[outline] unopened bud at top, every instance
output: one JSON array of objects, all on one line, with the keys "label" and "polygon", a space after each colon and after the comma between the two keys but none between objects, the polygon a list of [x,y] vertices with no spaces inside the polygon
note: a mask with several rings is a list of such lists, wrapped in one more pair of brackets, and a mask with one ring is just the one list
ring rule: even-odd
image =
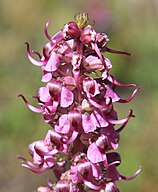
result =
[{"label": "unopened bud at top", "polygon": [[88,14],[84,13],[78,13],[80,14],[76,14],[74,17],[77,24],[80,28],[84,28],[86,25],[89,19],[88,16]]}]

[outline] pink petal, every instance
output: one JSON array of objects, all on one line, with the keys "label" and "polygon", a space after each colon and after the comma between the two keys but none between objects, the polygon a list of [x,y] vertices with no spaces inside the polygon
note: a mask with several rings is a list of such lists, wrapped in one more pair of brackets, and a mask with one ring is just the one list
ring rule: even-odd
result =
[{"label": "pink petal", "polygon": [[104,58],[99,49],[97,43],[93,43],[95,44],[92,44],[94,49],[96,52],[101,61],[104,66],[105,69],[107,69],[107,68]]},{"label": "pink petal", "polygon": [[93,131],[96,129],[95,125],[93,123],[89,114],[83,114],[82,117],[82,124],[83,128],[86,133]]},{"label": "pink petal", "polygon": [[93,123],[96,127],[107,127],[109,124],[106,119],[107,118],[105,118],[102,116],[96,111],[94,111],[91,115],[91,119]]},{"label": "pink petal", "polygon": [[46,169],[46,168],[42,166],[43,167],[36,168],[35,166],[35,168],[27,166],[29,165],[23,164],[21,165],[26,168],[27,168],[33,172],[37,174],[39,174],[43,173]]},{"label": "pink petal", "polygon": [[98,69],[99,70],[103,68],[102,62],[101,61],[98,57],[90,55],[91,56],[88,56],[85,60],[84,67],[88,70],[93,70]]},{"label": "pink petal", "polygon": [[[107,80],[117,86],[124,87],[137,86],[134,84],[123,84],[117,81],[113,76],[108,74],[107,76]],[[104,78],[103,77],[103,79],[104,79]]]},{"label": "pink petal", "polygon": [[47,87],[40,87],[38,91],[38,95],[40,100],[43,102],[49,102],[51,99],[51,95],[49,93],[49,88]]},{"label": "pink petal", "polygon": [[109,166],[107,170],[107,174],[108,178],[112,179],[112,181],[121,180],[121,179],[120,175],[115,166],[116,165],[113,165]]},{"label": "pink petal", "polygon": [[106,159],[106,155],[101,153],[99,149],[98,148],[95,143],[92,143],[88,148],[87,152],[87,156],[88,158],[92,163],[96,163],[104,161]]},{"label": "pink petal", "polygon": [[42,164],[43,160],[43,157],[42,157],[35,152],[34,151],[33,158],[33,163],[36,164],[40,164],[38,165]]},{"label": "pink petal", "polygon": [[48,22],[47,20],[44,31],[47,38],[51,41],[51,37],[48,33],[49,20]]},{"label": "pink petal", "polygon": [[73,131],[71,136],[67,142],[67,144],[69,144],[73,142],[77,137],[78,136],[78,132],[74,130]]},{"label": "pink petal", "polygon": [[28,58],[32,64],[36,65],[37,66],[41,66],[45,65],[46,62],[44,61],[36,61],[31,55],[29,47],[29,43],[28,42],[24,43],[27,45],[27,54]]},{"label": "pink petal", "polygon": [[112,119],[108,119],[108,122],[112,124],[126,124],[131,117],[135,117],[133,115],[133,110],[130,110],[130,111],[127,117],[123,119],[118,120]]},{"label": "pink petal", "polygon": [[93,97],[100,93],[99,88],[97,83],[94,79],[90,77],[87,77],[83,79],[83,88],[86,93],[88,97]]},{"label": "pink petal", "polygon": [[77,183],[82,181],[83,179],[81,175],[78,171],[78,170],[77,166],[71,166],[71,172],[70,173],[72,181],[74,184],[78,184]]},{"label": "pink petal", "polygon": [[99,109],[103,109],[105,112],[105,110],[109,110],[110,107],[111,109],[112,99],[109,99],[109,102],[106,104],[101,104],[97,103],[94,99],[90,99],[89,97],[88,102],[89,100],[90,104]]},{"label": "pink petal", "polygon": [[[35,173],[39,174],[45,171],[47,169],[45,167],[34,164],[22,157],[18,157],[18,159],[21,159],[24,163],[23,162],[22,166],[25,167]],[[27,164],[24,164],[25,163]]]},{"label": "pink petal", "polygon": [[101,186],[97,185],[96,185],[91,182],[87,180],[83,179],[85,185],[92,189],[96,190],[94,191],[98,190],[96,191],[100,190],[102,186],[100,185]]},{"label": "pink petal", "polygon": [[54,158],[51,156],[45,156],[44,158],[45,164],[44,162],[44,167],[49,168],[50,168],[54,165],[55,161],[54,163]]},{"label": "pink petal", "polygon": [[134,97],[137,92],[141,87],[139,85],[133,92],[131,96],[127,99],[121,99],[117,101],[120,103],[127,103],[131,101]]},{"label": "pink petal", "polygon": [[103,51],[105,52],[106,51],[112,53],[118,54],[122,54],[126,55],[131,56],[131,54],[127,52],[116,50],[106,47],[104,47]]},{"label": "pink petal", "polygon": [[71,127],[70,122],[67,117],[67,115],[62,115],[59,119],[59,127],[57,124],[55,127],[55,131],[57,131],[59,133],[67,134],[70,130],[70,125]]},{"label": "pink petal", "polygon": [[43,82],[47,82],[51,80],[52,76],[52,73],[48,72],[50,73],[45,73],[42,77],[41,81]]},{"label": "pink petal", "polygon": [[73,102],[73,93],[68,89],[64,87],[62,87],[61,94],[61,98],[60,103],[61,107],[64,107],[65,108],[70,106]]},{"label": "pink petal", "polygon": [[64,32],[61,31],[57,32],[52,38],[51,36],[51,41],[55,44],[59,43],[63,38],[63,33]]},{"label": "pink petal", "polygon": [[131,180],[135,178],[141,171],[141,166],[136,172],[134,175],[127,177],[120,175],[121,179],[127,180]]},{"label": "pink petal", "polygon": [[74,78],[70,76],[66,76],[64,79],[64,81],[66,85],[67,88],[71,90],[75,89],[76,85],[75,80]]},{"label": "pink petal", "polygon": [[120,100],[120,96],[119,98],[118,95],[112,90],[113,89],[108,86],[106,91],[105,98],[107,98],[107,97],[112,99],[112,102],[115,102]]},{"label": "pink petal", "polygon": [[108,70],[110,70],[112,67],[112,65],[109,59],[107,58],[105,58],[105,62]]},{"label": "pink petal", "polygon": [[58,55],[54,52],[53,51],[44,69],[49,72],[56,71],[59,65],[60,61]]},{"label": "pink petal", "polygon": [[91,164],[92,168],[93,176],[97,178],[99,178],[102,172],[102,171],[99,165],[91,163],[93,164]]},{"label": "pink petal", "polygon": [[38,113],[42,113],[45,111],[41,108],[37,108],[31,105],[22,94],[19,94],[18,97],[22,97],[22,98],[27,106],[28,106],[28,108],[34,112]]}]

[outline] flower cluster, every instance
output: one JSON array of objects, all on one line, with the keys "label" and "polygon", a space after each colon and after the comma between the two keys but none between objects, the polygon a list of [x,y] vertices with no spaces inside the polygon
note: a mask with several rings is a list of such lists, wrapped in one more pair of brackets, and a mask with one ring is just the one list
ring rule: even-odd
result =
[{"label": "flower cluster", "polygon": [[[32,106],[22,94],[19,95],[30,109],[34,112],[42,114],[44,121],[50,125],[50,129],[43,140],[36,141],[29,145],[29,152],[33,159],[33,163],[22,157],[18,157],[23,160],[23,166],[36,173],[41,173],[49,169],[53,170],[57,180],[55,184],[48,180],[48,186],[42,186],[38,188],[38,192],[82,192],[86,191],[109,192],[120,192],[116,185],[116,181],[121,180],[130,180],[139,174],[140,168],[132,177],[127,177],[123,176],[116,170],[121,161],[120,155],[115,151],[118,147],[119,137],[120,133],[124,128],[131,117],[134,117],[132,109],[124,119],[119,119],[117,113],[114,108],[114,103],[127,103],[131,101],[140,87],[138,86],[133,92],[129,98],[122,100],[115,90],[116,86],[123,87],[137,86],[134,84],[123,84],[117,81],[109,72],[112,67],[110,60],[102,54],[105,52],[117,53],[129,55],[128,53],[111,49],[107,47],[109,39],[106,34],[96,32],[91,25],[87,25],[88,17],[86,14],[80,14],[75,16],[75,22],[69,22],[64,25],[63,29],[52,37],[48,33],[48,28],[49,22],[46,23],[45,30],[45,34],[49,41],[43,48],[43,55],[34,51],[30,52],[30,47],[28,42],[26,43],[27,49],[27,54],[30,61],[35,65],[41,67],[43,75],[41,81],[45,82],[45,86],[39,88],[35,97],[38,103],[39,107]],[[38,61],[32,57],[33,54],[39,57]],[[114,126],[120,124],[120,129]]]}]

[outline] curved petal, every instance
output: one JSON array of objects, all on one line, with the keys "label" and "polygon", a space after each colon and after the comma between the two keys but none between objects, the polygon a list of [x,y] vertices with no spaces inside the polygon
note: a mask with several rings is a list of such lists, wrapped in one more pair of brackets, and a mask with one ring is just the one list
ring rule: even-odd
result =
[{"label": "curved petal", "polygon": [[129,118],[133,117],[133,110],[130,110],[129,114],[126,118],[119,120],[112,119],[108,119],[108,122],[112,124],[117,124],[128,123],[126,122],[130,119]]},{"label": "curved petal", "polygon": [[118,133],[120,133],[125,127],[131,117],[134,117],[134,115],[130,115],[128,119],[127,117],[127,121],[123,123],[123,125],[115,131]]},{"label": "curved petal", "polygon": [[38,113],[42,113],[45,111],[41,108],[37,108],[31,105],[22,94],[19,94],[18,97],[21,97],[24,101],[25,103],[31,111]]},{"label": "curved petal", "polygon": [[[42,163],[41,165],[31,163],[31,162],[27,160],[23,157],[20,157],[19,155],[18,159],[20,159],[25,163],[27,164],[22,164],[22,166],[30,170],[35,173],[39,174],[45,171],[45,170],[54,165],[54,159],[47,157],[46,159],[46,163]],[[51,166],[49,166],[50,164]]]},{"label": "curved petal", "polygon": [[46,61],[36,61],[31,55],[29,47],[29,43],[27,42],[24,43],[27,45],[27,54],[28,58],[32,64],[34,64],[36,66],[41,66],[45,65]]},{"label": "curved petal", "polygon": [[121,179],[126,180],[132,180],[133,179],[141,172],[142,168],[140,167],[136,172],[134,175],[127,177],[120,175]]},{"label": "curved petal", "polygon": [[95,44],[94,42],[93,46],[98,56],[102,62],[102,64],[103,64],[105,69],[107,69],[107,68],[104,58],[101,53],[96,42]]},{"label": "curved petal", "polygon": [[[34,164],[23,157],[19,156],[16,157],[21,160],[22,160],[22,162],[26,163],[28,167],[33,168],[37,168],[35,167],[40,165],[37,165],[35,166]],[[24,165],[26,164],[21,164]]]},{"label": "curved petal", "polygon": [[46,169],[45,167],[35,168],[29,167],[28,165],[24,164],[21,165],[26,168],[27,168],[33,172],[37,174],[39,174],[43,173]]},{"label": "curved petal", "polygon": [[49,41],[50,40],[51,42],[51,37],[48,33],[48,28],[50,21],[47,21],[44,29],[45,34]]},{"label": "curved petal", "polygon": [[116,50],[106,47],[105,46],[102,50],[104,51],[102,52],[107,52],[105,51],[112,53],[118,54],[122,54],[126,55],[131,56],[131,54],[127,52]]},{"label": "curved petal", "polygon": [[112,99],[110,97],[109,99],[109,103],[104,105],[102,105],[93,100],[94,99],[88,98],[88,100],[90,103],[92,105],[97,108],[102,109],[104,109],[104,111],[109,109],[110,108],[112,103]]},{"label": "curved petal", "polygon": [[121,103],[127,103],[131,101],[134,97],[138,91],[141,87],[139,85],[133,92],[131,96],[127,99],[119,99],[118,102]]},{"label": "curved petal", "polygon": [[32,51],[32,53],[38,55],[38,56],[41,61],[42,57],[39,52],[35,51]]},{"label": "curved petal", "polygon": [[84,184],[90,188],[96,190],[100,190],[102,186],[100,185],[101,186],[96,185],[89,181],[85,179],[83,179]]},{"label": "curved petal", "polygon": [[69,144],[73,142],[77,137],[78,136],[78,132],[74,130],[73,131],[71,136],[67,142],[67,144]]},{"label": "curved petal", "polygon": [[[107,74],[107,78],[106,79],[111,83],[117,86],[124,87],[137,86],[134,84],[123,84],[119,82],[111,75]],[[103,80],[104,80],[104,79],[103,78]]]}]

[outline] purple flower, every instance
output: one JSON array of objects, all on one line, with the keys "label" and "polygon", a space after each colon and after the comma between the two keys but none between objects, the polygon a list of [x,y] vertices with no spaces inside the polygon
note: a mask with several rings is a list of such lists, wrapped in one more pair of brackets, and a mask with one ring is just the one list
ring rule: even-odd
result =
[{"label": "purple flower", "polygon": [[[117,81],[109,72],[112,68],[112,64],[106,56],[106,52],[129,55],[128,53],[111,49],[107,46],[109,39],[105,33],[96,32],[92,25],[87,25],[88,19],[88,14],[80,14],[75,16],[76,22],[72,21],[65,24],[62,30],[58,32],[52,37],[48,34],[48,28],[49,22],[46,23],[45,30],[45,34],[49,41],[43,47],[43,55],[35,51],[30,52],[30,47],[28,42],[26,43],[27,49],[27,54],[30,61],[36,66],[40,67],[42,71],[42,76],[41,81],[46,84],[39,88],[35,97],[33,98],[37,100],[38,107],[32,106],[22,94],[18,94],[24,101],[31,111],[42,114],[45,123],[49,124],[50,128],[43,140],[36,141],[29,145],[29,152],[34,162],[31,162],[22,157],[18,157],[23,161],[23,166],[36,173],[41,173],[49,169],[53,170],[57,180],[54,184],[48,180],[48,186],[42,186],[38,188],[38,192],[77,192],[81,191],[120,192],[115,183],[120,180],[128,180],[132,179],[138,175],[141,169],[138,170],[133,176],[127,177],[123,176],[118,172],[117,167],[121,161],[120,155],[115,151],[119,146],[120,133],[124,129],[131,117],[134,117],[133,110],[130,110],[128,115],[124,118],[120,119],[115,108],[115,103],[128,103],[133,99],[140,88],[139,86],[135,89],[129,98],[123,99],[117,94],[116,87],[135,87],[135,84],[124,84]],[[36,61],[32,55],[36,55],[40,58]],[[117,129],[116,125],[121,125]]]}]

